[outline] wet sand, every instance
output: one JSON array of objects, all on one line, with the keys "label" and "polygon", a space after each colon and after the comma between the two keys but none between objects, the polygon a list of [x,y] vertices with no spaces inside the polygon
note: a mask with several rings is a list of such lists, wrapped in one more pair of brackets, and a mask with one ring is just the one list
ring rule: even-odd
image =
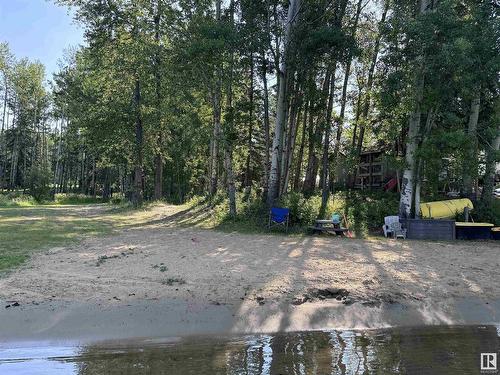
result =
[{"label": "wet sand", "polygon": [[353,329],[375,329],[393,327],[407,327],[433,325],[498,324],[500,320],[500,298],[487,303],[476,298],[450,299],[434,305],[428,303],[414,302],[406,304],[394,303],[383,303],[379,306],[371,307],[358,303],[347,306],[337,301],[315,302],[298,306],[282,303],[272,302],[249,310],[243,305],[218,305],[179,300],[135,301],[126,304],[106,305],[97,305],[74,302],[69,303],[55,302],[22,306],[0,310],[0,345],[26,341],[86,343],[107,340],[115,340],[136,338],[177,337],[198,335],[247,334],[336,329],[340,330]]}]

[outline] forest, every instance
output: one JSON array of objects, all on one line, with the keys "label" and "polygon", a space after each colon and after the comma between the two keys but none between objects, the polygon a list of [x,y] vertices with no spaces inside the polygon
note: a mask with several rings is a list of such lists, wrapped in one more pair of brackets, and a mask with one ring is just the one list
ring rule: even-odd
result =
[{"label": "forest", "polygon": [[324,216],[338,194],[361,196],[375,194],[391,201],[401,217],[419,216],[419,203],[457,195],[474,199],[479,218],[500,224],[494,192],[498,178],[500,134],[500,27],[498,2],[487,0],[148,0],[54,0],[58,5],[75,10],[75,20],[85,31],[85,44],[68,50],[55,76],[46,78],[43,64],[14,56],[6,43],[0,44],[0,191],[6,194],[27,193],[39,201],[49,200],[59,193],[82,194],[108,201],[118,197],[136,206],[156,199],[180,204],[200,195],[212,202],[223,201],[228,219],[239,215],[249,202],[261,208],[293,202],[300,207],[313,198],[317,203],[312,216]]}]

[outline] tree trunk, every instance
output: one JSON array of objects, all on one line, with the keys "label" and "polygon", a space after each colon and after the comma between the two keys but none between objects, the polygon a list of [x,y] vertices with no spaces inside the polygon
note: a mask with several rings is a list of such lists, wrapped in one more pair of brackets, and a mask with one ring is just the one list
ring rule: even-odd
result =
[{"label": "tree trunk", "polygon": [[290,141],[291,132],[292,120],[295,117],[296,109],[295,103],[298,95],[292,95],[295,91],[295,80],[293,74],[291,74],[289,70],[285,79],[288,84],[285,90],[287,94],[285,116],[281,149],[282,151],[279,157],[278,165],[280,165],[279,178],[279,188],[278,197],[283,194],[284,182],[286,171],[287,153]]},{"label": "tree trunk", "polygon": [[484,179],[484,184],[481,199],[486,207],[492,207],[494,196],[493,198],[493,193],[495,185],[496,169],[497,161],[497,156],[500,144],[500,127],[498,127],[496,131],[496,135],[494,137],[491,146],[489,143],[487,146],[486,159],[486,167]]},{"label": "tree trunk", "polygon": [[323,143],[322,166],[322,198],[320,210],[320,217],[324,215],[327,205],[330,191],[329,178],[329,158],[330,136],[332,124],[331,123],[335,86],[336,61],[334,62],[330,78],[329,93],[325,117],[325,127]]},{"label": "tree trunk", "polygon": [[370,108],[371,96],[371,90],[373,85],[374,75],[375,70],[379,52],[381,39],[382,35],[381,28],[385,22],[389,7],[389,2],[390,1],[386,0],[383,13],[380,21],[378,29],[379,31],[376,38],[375,43],[374,49],[370,66],[367,79],[366,90],[361,118],[359,125],[359,135],[357,141],[357,156],[359,160],[361,154],[363,145],[366,122],[367,121]]},{"label": "tree trunk", "polygon": [[[410,218],[412,213],[412,205],[414,198],[415,178],[417,162],[416,155],[419,139],[421,116],[421,103],[423,95],[424,85],[423,69],[424,59],[423,55],[419,55],[416,60],[416,83],[415,85],[413,109],[410,115],[408,131],[408,135],[406,141],[406,151],[405,158],[406,166],[403,172],[399,208],[399,216],[403,218]],[[422,0],[420,4],[420,15],[432,8],[432,3],[429,3],[430,0]]]},{"label": "tree trunk", "polygon": [[299,188],[300,180],[302,168],[302,162],[304,151],[305,143],[307,128],[308,113],[309,105],[309,101],[307,101],[304,112],[303,124],[301,140],[299,151],[297,159],[297,163],[295,173],[294,175],[293,190],[298,192]]},{"label": "tree trunk", "polygon": [[19,115],[15,110],[16,106],[16,102],[15,100],[14,107],[13,120],[12,125],[12,129],[14,133],[14,143],[11,158],[11,167],[10,172],[9,187],[13,190],[16,186],[18,162],[19,150],[19,127],[15,125]]},{"label": "tree trunk", "polygon": [[[226,124],[224,138],[224,161],[226,174],[229,206],[229,215],[235,217],[237,213],[236,200],[235,178],[234,177],[232,162],[232,150],[233,146],[232,141],[233,126],[234,126],[233,114],[234,110],[232,104],[232,87],[234,58],[233,53],[231,53],[230,60],[227,97],[227,108],[229,115],[229,120]],[[233,26],[234,10],[234,0],[231,0],[230,4],[231,26]],[[217,0],[219,12],[218,20],[220,21],[220,12],[221,0]],[[219,73],[222,75],[222,68]],[[221,97],[222,93],[219,93],[219,97]]]},{"label": "tree trunk", "polygon": [[163,196],[163,159],[161,149],[163,141],[162,137],[161,104],[161,83],[160,66],[161,62],[160,49],[161,49],[160,42],[160,24],[162,12],[161,5],[161,1],[158,1],[156,12],[154,19],[155,29],[155,54],[154,58],[155,64],[155,85],[156,105],[157,125],[158,129],[157,140],[157,149],[155,157],[155,166],[154,189],[154,200],[160,200]]},{"label": "tree trunk", "polygon": [[321,136],[321,128],[318,123],[314,128],[314,117],[310,110],[309,120],[308,145],[308,159],[304,181],[303,186],[303,193],[306,195],[312,194],[316,187],[316,183],[318,164],[318,159],[316,155],[316,145],[319,141]]},{"label": "tree trunk", "polygon": [[321,111],[319,116],[317,117],[315,130],[313,127],[313,121],[312,104],[310,109],[311,113],[309,119],[310,119],[309,134],[308,161],[305,178],[303,186],[303,192],[305,195],[309,195],[313,193],[316,187],[317,172],[319,165],[319,160],[316,154],[316,145],[321,146],[321,138],[323,127],[320,125],[323,124],[325,111],[323,109],[326,104],[330,86],[330,72],[327,71],[322,85],[321,98],[316,108],[317,108]]},{"label": "tree trunk", "polygon": [[5,123],[7,107],[8,93],[7,84],[7,80],[4,78],[5,82],[4,89],[5,89],[3,105],[2,120],[1,130],[0,135],[0,191],[2,191],[4,187],[5,182],[6,162],[6,143],[4,134],[5,130]]},{"label": "tree trunk", "polygon": [[[213,118],[214,124],[211,149],[210,178],[209,194],[212,198],[216,194],[218,182],[218,164],[219,144],[221,132],[221,113],[222,69],[221,64],[219,63],[216,70],[216,79],[213,97]],[[216,19],[219,23],[221,19],[221,0],[216,0]]]},{"label": "tree trunk", "polygon": [[96,189],[96,162],[95,157],[93,157],[92,168],[92,176],[91,183],[92,195],[95,200],[97,192]]},{"label": "tree trunk", "polygon": [[[59,180],[60,166],[61,150],[62,144],[63,124],[63,120],[61,119],[59,138],[56,155],[56,163],[54,175],[54,192],[56,193],[58,192],[58,188],[57,188]],[[56,132],[57,130],[57,122],[56,124]]]},{"label": "tree trunk", "polygon": [[247,142],[248,152],[246,160],[245,173],[245,179],[244,184],[247,191],[246,191],[245,195],[249,195],[252,183],[251,174],[251,159],[253,140],[252,142],[253,132],[253,113],[254,81],[254,72],[253,53],[250,53],[250,77],[249,100],[250,106],[249,110],[249,114],[248,135]]},{"label": "tree trunk", "polygon": [[409,125],[409,129],[406,146],[406,152],[405,157],[406,167],[403,172],[401,187],[401,191],[399,209],[399,213],[402,218],[411,218],[411,209],[413,198],[413,188],[415,184],[414,178],[416,163],[416,156],[418,136],[420,129],[421,112],[420,107],[422,93],[422,89],[423,84],[419,84],[416,90],[417,97],[414,105],[414,109],[410,115]]},{"label": "tree trunk", "polygon": [[286,157],[285,164],[285,169],[283,182],[282,193],[286,193],[288,189],[288,185],[290,177],[290,173],[292,164],[293,156],[295,145],[297,133],[297,129],[301,118],[302,110],[299,106],[296,116],[294,112],[292,119],[291,117],[289,140],[287,147]]},{"label": "tree trunk", "polygon": [[110,167],[105,167],[104,170],[104,179],[102,197],[104,202],[105,202],[109,201],[111,194],[110,173]]},{"label": "tree trunk", "polygon": [[136,207],[142,205],[143,199],[143,128],[141,110],[141,95],[139,78],[136,77],[134,93],[134,103],[136,115],[135,132],[135,138],[134,183],[134,192],[132,202]]},{"label": "tree trunk", "polygon": [[290,46],[291,32],[293,25],[296,21],[297,16],[300,6],[300,0],[290,0],[285,28],[285,33],[283,41],[284,48],[280,66],[277,72],[279,79],[276,115],[276,123],[275,132],[273,140],[270,176],[269,177],[268,197],[267,201],[269,206],[273,205],[279,196],[279,180],[280,166],[279,161],[283,139],[283,132],[285,127],[286,97],[286,89],[287,63]]},{"label": "tree trunk", "polygon": [[263,92],[263,104],[264,116],[263,120],[264,130],[265,145],[264,156],[264,171],[263,192],[263,196],[267,200],[269,178],[270,162],[270,132],[269,109],[269,102],[267,82],[267,62],[264,53],[262,55],[262,70]]},{"label": "tree trunk", "polygon": [[[347,102],[347,92],[352,61],[352,57],[350,54],[347,58],[344,75],[341,100],[341,105],[336,136],[336,139],[333,154],[333,163],[334,167],[333,171],[335,171],[336,165],[338,160],[338,156],[340,149],[340,143],[342,135],[344,123],[345,111],[346,106]],[[355,18],[353,23],[352,38],[355,39],[359,18],[362,8],[362,4],[363,0],[359,0],[357,5]],[[356,127],[354,127],[353,137],[355,137]],[[332,182],[334,182],[335,177],[333,175]]]},{"label": "tree trunk", "polygon": [[480,93],[478,89],[477,95],[471,102],[471,110],[468,123],[468,130],[467,128],[468,137],[471,143],[467,155],[465,162],[467,165],[464,166],[464,190],[466,195],[472,198],[478,198],[475,196],[473,197],[473,192],[474,180],[477,176],[477,170],[478,148],[477,127],[480,109]]}]

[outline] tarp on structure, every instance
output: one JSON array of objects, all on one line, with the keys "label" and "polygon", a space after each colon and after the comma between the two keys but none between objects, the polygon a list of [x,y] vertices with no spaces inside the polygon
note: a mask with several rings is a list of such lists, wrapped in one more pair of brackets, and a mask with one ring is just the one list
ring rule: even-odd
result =
[{"label": "tarp on structure", "polygon": [[474,207],[470,199],[465,198],[463,199],[457,199],[424,203],[420,203],[421,215],[422,218],[443,219],[453,219],[458,214],[462,214],[464,210],[467,206],[471,211]]}]

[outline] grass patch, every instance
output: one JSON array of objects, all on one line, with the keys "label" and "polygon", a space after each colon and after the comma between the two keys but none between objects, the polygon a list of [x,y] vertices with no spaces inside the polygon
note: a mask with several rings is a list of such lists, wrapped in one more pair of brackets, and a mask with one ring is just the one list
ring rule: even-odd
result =
[{"label": "grass patch", "polygon": [[[65,245],[89,236],[96,236],[109,234],[118,229],[136,226],[142,226],[163,217],[171,211],[175,212],[178,208],[161,204],[151,204],[136,210],[126,206],[116,206],[105,204],[98,205],[80,205],[64,206],[56,205],[18,206],[0,207],[0,272],[5,271],[23,264],[32,254],[46,250],[51,247]],[[107,259],[102,259],[101,264]]]},{"label": "grass patch", "polygon": [[32,196],[20,193],[12,192],[7,194],[0,194],[0,207],[30,207],[35,206],[38,204]]},{"label": "grass patch", "polygon": [[60,194],[55,194],[54,201],[49,204],[64,205],[79,205],[86,204],[103,203],[102,198],[89,196],[82,194],[68,194],[58,193]]},{"label": "grass patch", "polygon": [[[36,201],[31,195],[25,194],[21,191],[13,191],[15,192],[0,193],[0,207],[30,207],[44,205],[83,205],[100,203],[104,203],[104,200],[100,197],[95,197],[82,194],[66,193],[59,193],[55,195],[53,200]],[[124,204],[124,197],[116,193],[110,201],[112,204]]]}]

